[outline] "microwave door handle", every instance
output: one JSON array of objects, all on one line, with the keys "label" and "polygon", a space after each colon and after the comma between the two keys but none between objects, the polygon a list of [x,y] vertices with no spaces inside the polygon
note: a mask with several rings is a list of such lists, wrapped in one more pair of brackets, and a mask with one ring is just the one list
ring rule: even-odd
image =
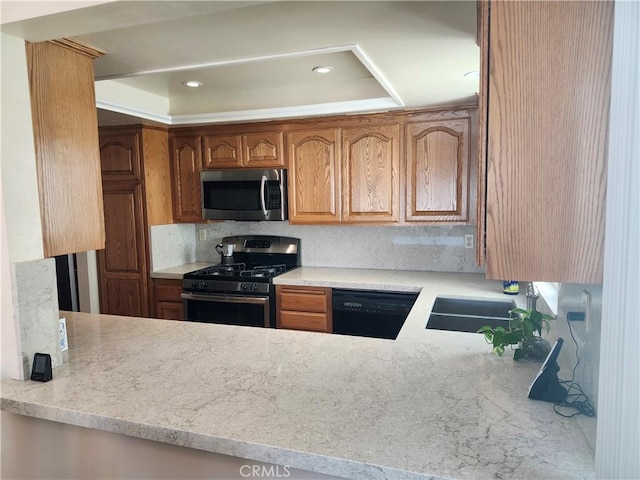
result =
[{"label": "microwave door handle", "polygon": [[267,178],[265,175],[262,175],[260,189],[261,204],[263,212],[266,218],[268,212],[267,211],[265,197],[265,193]]}]

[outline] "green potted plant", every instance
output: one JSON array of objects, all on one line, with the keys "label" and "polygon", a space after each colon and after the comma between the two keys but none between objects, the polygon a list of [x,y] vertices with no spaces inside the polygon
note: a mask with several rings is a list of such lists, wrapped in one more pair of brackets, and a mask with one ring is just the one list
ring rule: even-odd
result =
[{"label": "green potted plant", "polygon": [[483,334],[488,343],[493,346],[493,352],[500,356],[504,355],[505,347],[513,345],[517,345],[514,351],[514,360],[525,358],[544,360],[550,349],[550,344],[542,338],[543,327],[548,334],[551,320],[555,317],[540,312],[534,309],[515,308],[509,311],[510,316],[508,330],[500,326],[495,327],[487,326],[481,327],[477,332]]}]

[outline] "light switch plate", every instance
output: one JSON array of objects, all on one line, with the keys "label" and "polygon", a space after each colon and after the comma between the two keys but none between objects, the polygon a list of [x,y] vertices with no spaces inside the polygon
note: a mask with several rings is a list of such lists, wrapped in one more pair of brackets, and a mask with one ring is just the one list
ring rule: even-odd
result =
[{"label": "light switch plate", "polygon": [[202,242],[206,241],[206,233],[207,233],[206,229],[200,228],[202,229],[198,229],[198,240]]}]

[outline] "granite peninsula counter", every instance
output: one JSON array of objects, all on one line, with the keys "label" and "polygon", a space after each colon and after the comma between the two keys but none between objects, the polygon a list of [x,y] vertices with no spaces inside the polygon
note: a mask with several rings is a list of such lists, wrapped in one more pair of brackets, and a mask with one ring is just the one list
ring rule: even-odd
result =
[{"label": "granite peninsula counter", "polygon": [[526,392],[540,365],[494,356],[480,335],[424,329],[430,309],[436,294],[503,298],[499,284],[476,274],[383,271],[303,267],[276,278],[275,283],[422,292],[396,341],[316,333],[64,312],[67,317],[70,349],[68,363],[54,370],[54,379],[49,383],[2,381],[2,409],[9,412],[305,470],[356,479],[447,478],[465,479],[496,478],[594,478],[594,459],[575,421],[557,416],[549,403],[527,400]]}]

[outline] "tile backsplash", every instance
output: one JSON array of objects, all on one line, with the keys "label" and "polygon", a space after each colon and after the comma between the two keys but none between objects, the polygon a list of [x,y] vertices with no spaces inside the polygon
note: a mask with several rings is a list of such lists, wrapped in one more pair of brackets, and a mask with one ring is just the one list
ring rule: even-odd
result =
[{"label": "tile backsplash", "polygon": [[309,226],[291,225],[287,222],[221,222],[195,226],[195,237],[200,229],[206,229],[206,241],[196,241],[196,261],[219,263],[219,258],[214,248],[224,236],[253,234],[278,235],[301,238],[301,262],[303,266],[421,270],[456,272],[484,272],[484,268],[476,265],[475,248],[464,249],[464,234],[475,234],[475,226]]}]

